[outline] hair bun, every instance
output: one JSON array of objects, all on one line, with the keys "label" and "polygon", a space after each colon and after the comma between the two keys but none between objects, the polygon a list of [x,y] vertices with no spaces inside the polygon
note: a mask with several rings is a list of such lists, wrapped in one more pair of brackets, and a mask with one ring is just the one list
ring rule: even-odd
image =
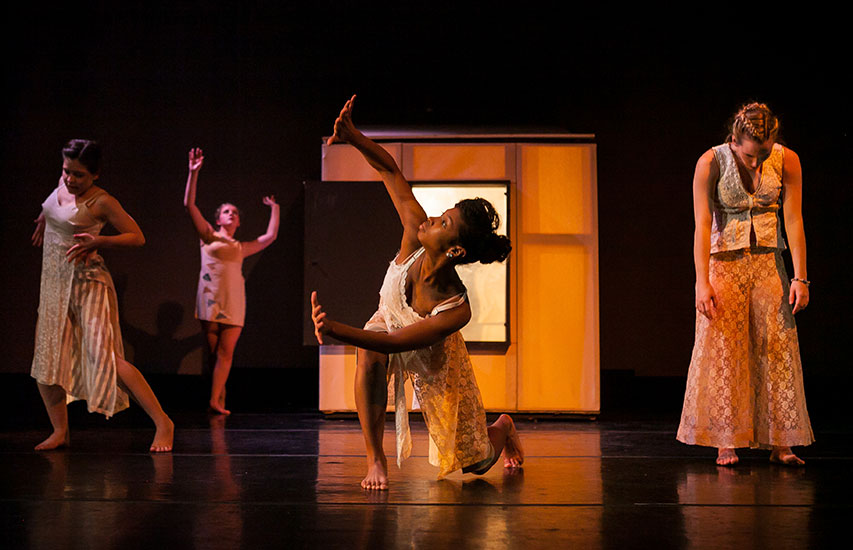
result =
[{"label": "hair bun", "polygon": [[474,199],[466,199],[458,202],[455,206],[460,210],[464,224],[459,233],[459,243],[466,251],[466,255],[459,263],[467,264],[478,261],[485,264],[502,261],[508,256],[512,248],[509,237],[495,233],[500,226],[500,218],[495,208],[489,201],[479,197]]},{"label": "hair bun", "polygon": [[512,249],[511,241],[507,236],[491,233],[487,238],[479,261],[484,264],[496,262],[501,262],[507,258]]}]

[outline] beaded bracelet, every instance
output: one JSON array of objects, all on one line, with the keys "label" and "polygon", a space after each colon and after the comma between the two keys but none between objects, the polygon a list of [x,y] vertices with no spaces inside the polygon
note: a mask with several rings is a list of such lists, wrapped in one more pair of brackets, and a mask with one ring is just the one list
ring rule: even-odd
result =
[{"label": "beaded bracelet", "polygon": [[810,281],[808,280],[794,277],[791,280],[792,283],[796,281],[796,282],[800,282],[804,284],[808,287],[810,285]]}]

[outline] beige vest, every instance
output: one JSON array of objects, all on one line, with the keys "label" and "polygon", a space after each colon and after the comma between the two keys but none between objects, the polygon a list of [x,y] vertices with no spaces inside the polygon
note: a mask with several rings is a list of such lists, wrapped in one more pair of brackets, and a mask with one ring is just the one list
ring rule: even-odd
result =
[{"label": "beige vest", "polygon": [[713,148],[720,172],[714,195],[714,206],[711,239],[711,253],[749,248],[751,229],[755,232],[756,246],[783,249],[787,248],[782,235],[779,214],[784,152],[784,147],[777,143],[773,145],[769,158],[762,163],[761,174],[754,193],[748,193],[741,180],[734,154],[727,143]]}]

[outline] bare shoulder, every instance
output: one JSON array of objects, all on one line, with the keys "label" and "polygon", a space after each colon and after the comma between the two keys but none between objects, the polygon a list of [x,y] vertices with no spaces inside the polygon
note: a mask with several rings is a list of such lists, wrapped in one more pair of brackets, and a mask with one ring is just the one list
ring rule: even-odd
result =
[{"label": "bare shoulder", "polygon": [[119,201],[102,188],[98,188],[92,196],[85,201],[86,206],[93,211],[111,211],[121,207]]},{"label": "bare shoulder", "polygon": [[783,154],[784,164],[794,166],[794,165],[799,166],[800,164],[800,159],[797,153],[791,149],[785,146],[780,144],[781,149],[782,147]]},{"label": "bare shoulder", "polygon": [[701,155],[697,161],[694,176],[694,181],[701,180],[705,182],[711,182],[716,180],[719,176],[720,171],[718,162],[713,147]]},{"label": "bare shoulder", "polygon": [[124,211],[119,201],[105,190],[100,189],[90,198],[85,201],[86,206],[94,217],[103,221],[112,219],[117,215],[122,215]]},{"label": "bare shoulder", "polygon": [[802,178],[802,170],[799,156],[793,150],[781,145],[783,152],[783,183],[801,182]]},{"label": "bare shoulder", "polygon": [[702,154],[699,158],[697,162],[697,169],[702,168],[706,170],[710,169],[714,169],[718,167],[718,163],[716,157],[716,155],[713,148],[710,148]]}]

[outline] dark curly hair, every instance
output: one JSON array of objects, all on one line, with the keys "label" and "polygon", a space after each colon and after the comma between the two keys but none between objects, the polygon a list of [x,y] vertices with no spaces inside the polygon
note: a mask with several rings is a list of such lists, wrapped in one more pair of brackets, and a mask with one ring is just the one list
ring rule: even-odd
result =
[{"label": "dark curly hair", "polygon": [[97,141],[81,139],[71,139],[63,146],[62,153],[63,158],[78,161],[93,175],[98,175],[101,169],[102,155],[101,148]]},{"label": "dark curly hair", "polygon": [[478,261],[484,264],[503,261],[509,254],[512,249],[510,238],[495,232],[500,227],[500,218],[494,207],[489,201],[479,198],[461,200],[454,206],[460,210],[463,223],[459,229],[458,244],[464,248],[466,253],[457,263],[466,264]]}]

